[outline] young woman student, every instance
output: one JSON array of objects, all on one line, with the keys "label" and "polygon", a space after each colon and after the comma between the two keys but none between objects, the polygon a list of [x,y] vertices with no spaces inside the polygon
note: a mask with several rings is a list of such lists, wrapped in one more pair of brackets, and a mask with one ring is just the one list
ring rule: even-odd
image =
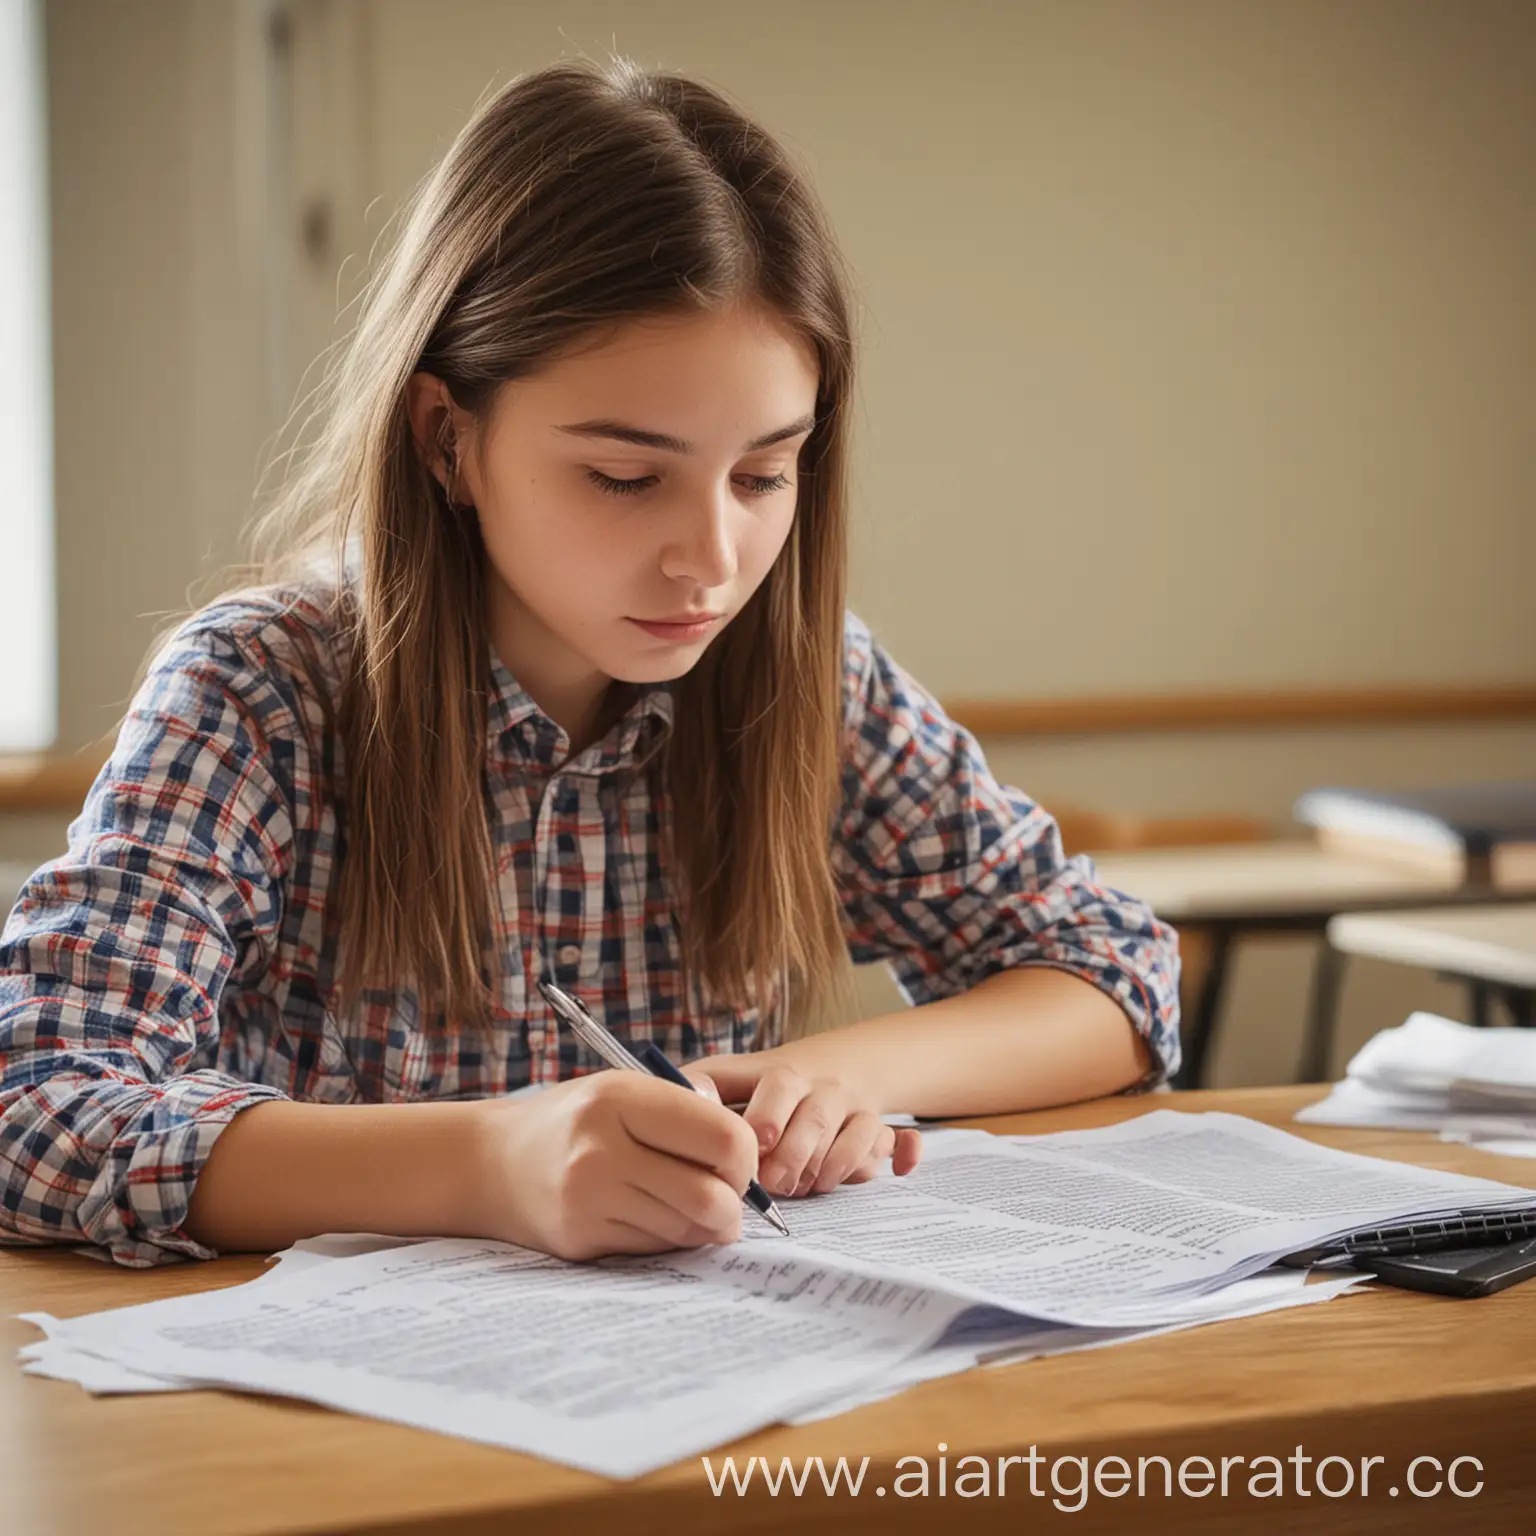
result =
[{"label": "young woman student", "polygon": [[[480,109],[415,197],[325,389],[322,416],[270,509],[264,574],[188,619],[157,652],[62,856],[32,876],[0,945],[0,1242],[91,1244],[126,1266],[280,1246],[324,1230],[487,1236],[575,1258],[732,1241],[748,1179],[789,1197],[916,1166],[919,1137],[880,1118],[1008,1112],[1151,1085],[1177,1064],[1177,941],[1141,904],[1095,884],[1087,861],[1066,859],[1050,815],[993,779],[977,746],[844,609],[854,346],[839,259],[813,195],[774,140],[709,88],[674,76],[566,63],[518,79]],[[600,1067],[540,996],[541,978],[577,995],[621,1038],[654,1042],[707,1091]],[[852,958],[888,961],[916,1008],[823,1033],[804,1032]]]}]

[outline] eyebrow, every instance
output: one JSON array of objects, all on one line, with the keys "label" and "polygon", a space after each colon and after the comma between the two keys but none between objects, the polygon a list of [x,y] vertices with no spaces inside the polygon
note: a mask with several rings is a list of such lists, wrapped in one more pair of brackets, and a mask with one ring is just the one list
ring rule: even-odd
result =
[{"label": "eyebrow", "polygon": [[[597,419],[558,427],[561,432],[582,437],[611,439],[635,445],[681,454],[692,453],[694,445],[673,435],[648,430],[610,419]],[[752,440],[744,446],[742,452],[754,452],[810,431],[815,425],[815,415],[806,415],[782,427]]]}]

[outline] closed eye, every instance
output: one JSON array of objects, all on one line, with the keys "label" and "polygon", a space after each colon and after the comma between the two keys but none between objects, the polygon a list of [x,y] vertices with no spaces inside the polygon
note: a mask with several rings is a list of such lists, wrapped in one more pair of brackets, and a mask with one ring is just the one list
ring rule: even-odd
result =
[{"label": "closed eye", "polygon": [[[653,475],[629,479],[616,478],[590,467],[586,471],[589,480],[600,489],[615,496],[632,496],[647,490],[658,482],[658,477]],[[752,495],[764,496],[789,487],[792,483],[784,473],[771,476],[745,475],[737,478]]]},{"label": "closed eye", "polygon": [[791,482],[785,474],[780,473],[771,477],[751,475],[744,476],[748,489],[755,495],[767,495],[790,486]]},{"label": "closed eye", "polygon": [[600,489],[610,494],[621,496],[635,495],[647,489],[657,481],[657,476],[645,476],[633,479],[621,479],[609,476],[594,468],[588,468],[586,472],[589,479]]}]

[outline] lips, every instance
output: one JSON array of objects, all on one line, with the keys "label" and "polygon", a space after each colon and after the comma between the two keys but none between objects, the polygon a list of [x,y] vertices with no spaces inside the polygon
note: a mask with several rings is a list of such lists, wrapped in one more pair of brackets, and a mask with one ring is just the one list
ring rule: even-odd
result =
[{"label": "lips", "polygon": [[630,622],[655,638],[673,643],[685,643],[705,637],[720,623],[725,615],[710,613],[679,615],[664,619],[654,620],[631,618]]}]

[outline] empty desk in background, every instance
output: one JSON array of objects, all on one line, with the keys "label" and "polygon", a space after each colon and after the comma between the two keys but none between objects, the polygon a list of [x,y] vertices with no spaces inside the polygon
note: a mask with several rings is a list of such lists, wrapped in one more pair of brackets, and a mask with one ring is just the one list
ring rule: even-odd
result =
[{"label": "empty desk in background", "polygon": [[1473,1023],[1489,1024],[1492,998],[1501,997],[1517,1024],[1536,1024],[1536,903],[1491,906],[1434,908],[1409,912],[1364,912],[1339,916],[1328,924],[1327,939],[1337,951],[1420,967],[1467,981],[1472,987]]},{"label": "empty desk in background", "polygon": [[[1184,1021],[1184,1063],[1176,1080],[1181,1087],[1203,1087],[1221,1007],[1232,945],[1240,936],[1305,932],[1323,937],[1330,920],[1341,913],[1375,909],[1411,909],[1468,902],[1514,901],[1517,894],[1460,885],[1454,875],[1401,863],[1332,851],[1309,840],[1279,840],[1261,843],[1147,850],[1093,856],[1100,883],[1139,897],[1171,924],[1202,929],[1212,937],[1211,959],[1193,1015]],[[1303,1082],[1326,1078],[1343,963],[1342,953],[1325,943],[1319,946],[1298,1077]]]}]

